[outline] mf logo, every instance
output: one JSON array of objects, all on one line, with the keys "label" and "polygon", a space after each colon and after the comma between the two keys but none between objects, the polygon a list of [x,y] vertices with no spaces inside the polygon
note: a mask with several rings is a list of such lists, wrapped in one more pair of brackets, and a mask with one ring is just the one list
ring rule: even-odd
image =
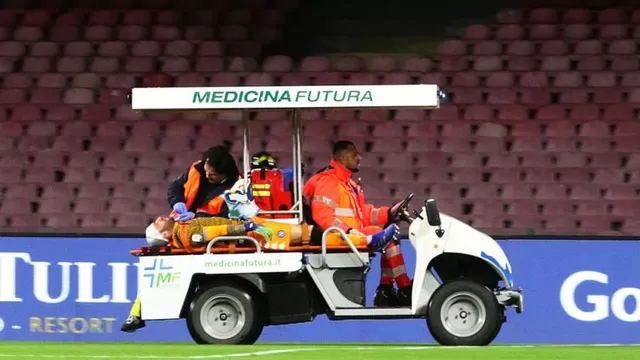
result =
[{"label": "mf logo", "polygon": [[172,284],[176,282],[180,279],[181,272],[177,272],[173,271],[173,267],[168,265],[163,264],[165,259],[154,259],[152,266],[143,268],[144,272],[143,277],[145,278],[149,278],[149,288],[157,288],[166,287],[166,285]]}]

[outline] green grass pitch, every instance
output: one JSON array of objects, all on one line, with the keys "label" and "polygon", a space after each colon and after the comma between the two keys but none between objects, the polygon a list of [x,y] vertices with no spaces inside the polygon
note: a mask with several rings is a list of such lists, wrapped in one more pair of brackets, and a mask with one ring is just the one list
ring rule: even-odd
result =
[{"label": "green grass pitch", "polygon": [[0,360],[49,359],[103,359],[107,360],[128,359],[229,359],[258,358],[262,360],[295,360],[299,359],[312,360],[362,359],[371,360],[381,359],[424,360],[507,360],[511,359],[524,360],[547,360],[558,359],[567,360],[640,359],[640,346],[600,346],[578,345],[556,346],[534,345],[508,346],[493,345],[485,347],[456,347],[424,346],[413,344],[290,344],[286,343],[249,345],[245,346],[221,346],[168,343],[38,343],[18,342],[0,342]]}]

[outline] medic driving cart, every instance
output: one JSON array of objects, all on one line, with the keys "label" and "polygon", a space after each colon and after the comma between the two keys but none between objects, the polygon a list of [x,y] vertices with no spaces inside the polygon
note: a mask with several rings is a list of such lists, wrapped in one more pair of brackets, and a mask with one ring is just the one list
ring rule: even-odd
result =
[{"label": "medic driving cart", "polygon": [[[222,236],[207,240],[207,245],[189,252],[167,246],[143,247],[131,252],[138,257],[142,272],[139,299],[142,321],[185,319],[192,338],[200,344],[250,344],[256,342],[264,327],[313,321],[316,316],[324,314],[331,320],[364,319],[424,319],[432,336],[442,345],[488,345],[495,339],[506,319],[506,309],[513,306],[518,314],[523,310],[522,290],[514,287],[511,264],[501,247],[489,236],[452,217],[439,212],[435,199],[418,199],[417,209],[411,216],[409,208],[415,194],[410,194],[389,215],[389,222],[409,222],[409,240],[416,253],[410,307],[368,307],[365,298],[366,276],[374,256],[366,246],[357,246],[340,227],[330,227],[322,233],[321,246],[313,245],[302,235],[302,241],[278,242],[278,235],[266,242],[255,236]],[[257,215],[275,223],[302,224],[308,212],[302,193],[302,150],[300,109],[371,108],[407,108],[438,109],[442,93],[436,85],[389,85],[337,86],[160,88],[135,88],[132,93],[132,108],[139,111],[242,111],[244,174],[249,174],[239,192],[241,196],[252,181],[266,189],[258,203],[250,197],[239,197],[238,204],[257,205],[260,209]],[[249,123],[248,110],[290,109],[292,113],[293,137],[293,178],[291,189],[284,185],[279,169],[250,171]],[[343,240],[342,245],[326,239],[337,236]],[[272,202],[264,201],[265,194],[273,198]]]}]

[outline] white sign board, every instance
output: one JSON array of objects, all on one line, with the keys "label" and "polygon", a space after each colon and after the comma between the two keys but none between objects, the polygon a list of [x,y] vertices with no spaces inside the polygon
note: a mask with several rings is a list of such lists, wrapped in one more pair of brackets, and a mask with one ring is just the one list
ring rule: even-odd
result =
[{"label": "white sign board", "polygon": [[197,274],[215,275],[220,274],[248,274],[271,273],[286,273],[300,271],[303,266],[303,254],[299,252],[282,252],[280,253],[268,253],[196,255],[144,256],[139,258],[139,277],[141,304],[143,319],[151,320],[164,319],[178,319],[191,284],[193,276]]},{"label": "white sign board", "polygon": [[133,88],[132,93],[132,109],[137,110],[214,110],[322,108],[439,108],[438,85],[416,84],[414,85],[352,85],[306,86],[218,87],[181,87],[159,88]]}]

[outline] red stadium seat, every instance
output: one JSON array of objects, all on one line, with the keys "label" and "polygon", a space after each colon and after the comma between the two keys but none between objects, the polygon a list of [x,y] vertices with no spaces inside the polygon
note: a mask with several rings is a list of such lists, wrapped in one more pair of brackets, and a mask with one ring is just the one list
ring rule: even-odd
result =
[{"label": "red stadium seat", "polygon": [[[616,71],[621,71],[626,72],[633,71],[637,71],[640,67],[637,62],[633,56],[626,56],[622,57],[617,57],[611,60],[611,70]],[[622,85],[624,86],[624,82]]]},{"label": "red stadium seat", "polygon": [[473,24],[475,25],[470,25],[465,29],[463,37],[466,40],[476,41],[489,39],[491,36],[491,29],[487,25],[477,24]]},{"label": "red stadium seat", "polygon": [[[301,61],[271,52],[273,41],[284,38],[288,15],[298,1],[217,4],[208,9],[198,0],[186,0],[183,13],[170,9],[167,0],[159,3],[154,11],[117,0],[111,9],[93,10],[93,0],[86,0],[53,14],[50,10],[0,11],[0,105],[0,179],[2,199],[27,199],[10,214],[3,213],[0,228],[10,226],[27,230],[29,226],[91,231],[124,231],[142,228],[153,217],[169,212],[165,182],[182,171],[209,146],[229,140],[234,156],[239,156],[241,134],[234,121],[238,113],[142,114],[131,109],[128,97],[131,87],[156,85],[146,80],[163,71],[165,86],[243,86],[438,83],[450,98],[437,110],[409,109],[311,109],[303,111],[305,160],[312,171],[326,165],[333,139],[344,138],[355,140],[363,154],[362,175],[374,183],[367,197],[389,203],[402,191],[415,191],[445,199],[447,211],[492,232],[581,233],[610,233],[611,216],[631,217],[635,194],[633,183],[640,178],[637,108],[640,98],[636,39],[640,33],[640,12],[598,2],[602,9],[570,0],[555,7],[537,1],[527,10],[506,9],[496,12],[496,24],[482,23],[467,25],[459,39],[447,38],[436,45],[437,56],[398,56],[389,54],[328,56],[302,54]],[[252,151],[267,148],[290,162],[290,131],[285,110],[253,113]],[[85,215],[58,217],[52,200],[65,197]],[[32,214],[39,194],[49,215]],[[474,204],[471,214],[463,214],[463,200]],[[44,4],[64,8],[54,0]],[[636,225],[628,223],[625,232]]]},{"label": "red stadium seat", "polygon": [[575,24],[569,24],[565,26],[562,35],[564,39],[576,41],[574,40],[582,40],[587,39],[591,37],[591,29],[589,25],[584,23],[579,23]]},{"label": "red stadium seat", "polygon": [[432,63],[431,59],[425,58],[412,57],[407,59],[402,63],[401,68],[402,71],[407,73],[414,74],[419,74],[426,73],[430,71],[432,67]]},{"label": "red stadium seat", "polygon": [[565,41],[559,40],[549,40],[542,43],[539,52],[540,55],[546,56],[550,55],[555,56],[559,56],[568,55],[569,51],[569,46]]},{"label": "red stadium seat", "polygon": [[507,25],[502,25],[498,27],[494,35],[495,39],[508,41],[511,40],[519,40],[524,39],[525,34],[525,30],[523,26],[515,24],[505,24]]}]

